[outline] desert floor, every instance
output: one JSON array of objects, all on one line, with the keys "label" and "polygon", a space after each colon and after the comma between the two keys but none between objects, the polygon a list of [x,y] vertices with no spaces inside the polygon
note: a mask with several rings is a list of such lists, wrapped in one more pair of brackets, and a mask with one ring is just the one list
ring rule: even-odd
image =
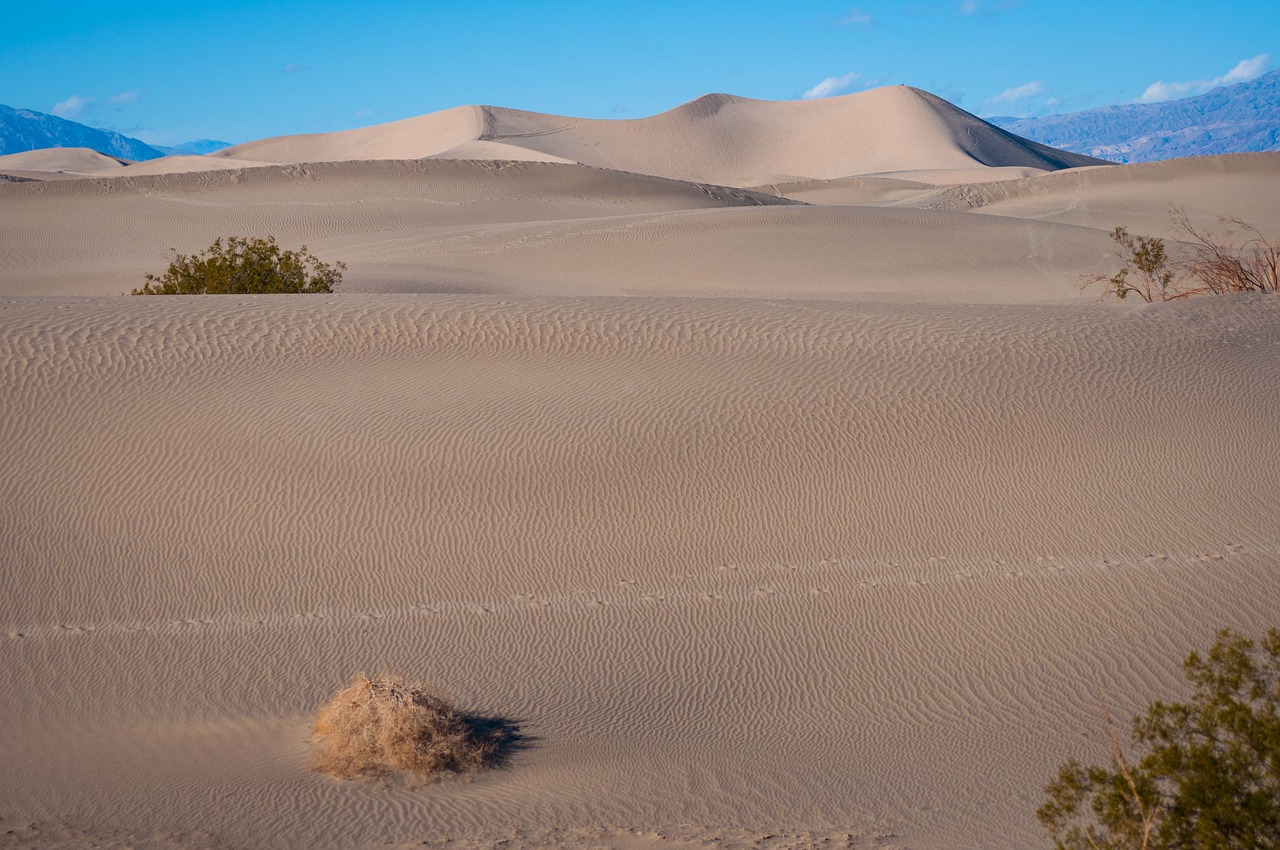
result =
[{"label": "desert floor", "polygon": [[[1103,303],[1077,286],[1080,275],[1109,268],[1112,226],[1171,237],[1166,210],[1178,203],[1202,226],[1231,214],[1280,233],[1280,153],[1043,172],[1021,167],[777,180],[736,188],[560,162],[378,159],[149,173],[56,174],[28,157],[0,195],[0,847],[744,847],[1046,848],[1034,816],[1044,784],[1068,756],[1101,761],[1108,748],[1101,704],[1126,719],[1152,699],[1186,694],[1180,661],[1226,626],[1254,635],[1280,622],[1280,298],[1237,296],[1146,305]],[[341,782],[307,770],[309,723],[317,707],[360,670],[433,680],[466,710],[517,724],[523,739],[500,769],[433,784]],[[223,234],[268,235],[349,266],[341,293],[329,296],[125,297],[176,250],[198,251]]]}]

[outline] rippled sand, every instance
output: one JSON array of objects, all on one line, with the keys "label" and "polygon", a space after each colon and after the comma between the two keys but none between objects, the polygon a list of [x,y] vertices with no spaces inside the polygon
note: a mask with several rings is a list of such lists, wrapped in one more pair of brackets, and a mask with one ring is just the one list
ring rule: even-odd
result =
[{"label": "rippled sand", "polygon": [[[774,188],[834,206],[799,206],[770,194],[552,163],[351,163],[0,186],[0,847],[433,847],[1024,848],[1044,845],[1033,816],[1043,784],[1066,757],[1101,758],[1106,743],[1098,696],[1121,718],[1181,689],[1180,660],[1224,625],[1256,634],[1280,611],[1280,299],[1244,296],[1139,307],[1098,304],[1075,286],[1079,273],[1105,265],[1111,225],[1158,220],[1158,196],[1277,224],[1257,185],[1275,185],[1275,156],[1096,170],[955,185],[873,177]],[[517,724],[525,740],[503,769],[427,787],[342,783],[306,770],[310,715],[358,669],[434,679],[466,709]],[[345,295],[294,297],[118,298],[163,263],[165,247],[194,250],[236,225],[351,262]]]}]

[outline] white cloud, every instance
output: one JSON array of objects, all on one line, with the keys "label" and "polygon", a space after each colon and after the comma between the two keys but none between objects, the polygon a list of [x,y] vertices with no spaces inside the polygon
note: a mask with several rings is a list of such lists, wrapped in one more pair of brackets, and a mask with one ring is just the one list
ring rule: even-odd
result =
[{"label": "white cloud", "polygon": [[293,74],[307,71],[311,69],[307,66],[303,66],[293,63],[288,63],[282,68],[282,72],[286,74]]},{"label": "white cloud", "polygon": [[1240,61],[1224,75],[1212,79],[1181,82],[1170,82],[1158,81],[1150,85],[1137,100],[1141,103],[1149,103],[1170,100],[1206,92],[1218,86],[1231,84],[1251,79],[1263,73],[1270,64],[1270,55],[1264,53],[1249,59]]},{"label": "white cloud", "polygon": [[1033,81],[1007,89],[986,101],[987,105],[1013,102],[1044,93],[1046,89],[1041,81]]},{"label": "white cloud", "polygon": [[867,12],[859,7],[853,7],[837,22],[839,26],[845,27],[854,26],[867,26],[871,25],[875,22],[873,17]]},{"label": "white cloud", "polygon": [[135,90],[129,90],[114,96],[109,99],[110,105],[122,105],[135,103],[138,100],[139,92]]},{"label": "white cloud", "polygon": [[52,114],[64,118],[71,118],[78,115],[93,102],[93,98],[85,98],[78,95],[72,95],[67,99],[56,104],[51,110]]},{"label": "white cloud", "polygon": [[1024,4],[1024,0],[999,0],[995,2],[980,2],[980,0],[965,0],[960,5],[957,12],[959,16],[974,16],[979,14],[989,16],[1015,9]]},{"label": "white cloud", "polygon": [[803,99],[811,99],[827,97],[845,91],[857,80],[862,76],[860,72],[852,72],[839,76],[828,77],[803,93]]},{"label": "white cloud", "polygon": [[1270,60],[1270,55],[1264,53],[1250,59],[1242,60],[1225,75],[1215,80],[1215,84],[1230,84],[1255,78],[1263,73],[1268,67]]}]

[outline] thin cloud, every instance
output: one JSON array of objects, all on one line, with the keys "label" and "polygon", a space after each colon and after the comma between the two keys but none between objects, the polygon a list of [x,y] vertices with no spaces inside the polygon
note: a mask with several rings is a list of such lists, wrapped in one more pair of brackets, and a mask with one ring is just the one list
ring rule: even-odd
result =
[{"label": "thin cloud", "polygon": [[1270,55],[1265,53],[1239,62],[1225,74],[1211,79],[1181,82],[1170,82],[1158,81],[1149,85],[1136,102],[1147,103],[1163,101],[1204,93],[1218,86],[1231,84],[1255,78],[1265,71],[1270,65]]},{"label": "thin cloud", "polygon": [[1023,5],[1024,0],[998,0],[998,2],[982,2],[978,0],[963,0],[956,13],[961,16],[992,15],[1011,10]]},{"label": "thin cloud", "polygon": [[289,63],[282,67],[282,73],[288,74],[303,73],[312,69],[308,66],[303,66],[293,63]]},{"label": "thin cloud", "polygon": [[65,100],[56,104],[51,110],[52,114],[64,118],[70,119],[82,113],[90,104],[94,102],[94,98],[87,98],[77,95],[73,95]]},{"label": "thin cloud", "polygon": [[1005,103],[1010,103],[1043,94],[1046,90],[1042,82],[1037,80],[1014,87],[1005,90],[986,101],[987,106]]},{"label": "thin cloud", "polygon": [[843,75],[828,77],[803,93],[802,98],[811,99],[827,97],[847,90],[862,76],[860,72],[851,72]]},{"label": "thin cloud", "polygon": [[109,103],[114,106],[133,104],[138,100],[139,92],[135,90],[129,90],[116,95],[109,99]]},{"label": "thin cloud", "polygon": [[853,7],[842,17],[837,21],[837,25],[843,27],[870,26],[875,23],[873,16],[859,7]]}]

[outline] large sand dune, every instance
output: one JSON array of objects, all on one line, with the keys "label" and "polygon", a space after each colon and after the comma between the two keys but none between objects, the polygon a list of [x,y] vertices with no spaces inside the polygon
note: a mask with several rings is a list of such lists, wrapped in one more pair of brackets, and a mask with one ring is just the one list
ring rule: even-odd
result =
[{"label": "large sand dune", "polygon": [[320,134],[273,137],[242,144],[203,156],[171,157],[127,166],[104,156],[90,163],[82,156],[68,166],[59,156],[19,161],[0,158],[0,169],[147,174],[261,165],[429,158],[573,163],[695,182],[748,186],[800,180],[829,180],[857,175],[896,173],[927,176],[934,182],[968,182],[1098,164],[1104,161],[1051,148],[1008,133],[925,91],[896,85],[839,97],[808,101],[764,101],[712,93],[655,116],[630,120],[582,119],[489,106],[464,106],[367,128]]},{"label": "large sand dune", "polygon": [[370,128],[325,134],[271,138],[229,148],[210,156],[280,163],[356,159],[459,158],[546,159],[689,180],[736,185],[755,185],[800,178],[828,179],[858,174],[927,169],[937,170],[1016,166],[1047,170],[1102,162],[1094,159],[1053,149],[1013,136],[928,93],[903,85],[822,100],[772,102],[714,93],[653,117],[630,120],[580,119],[486,106],[463,107]]},{"label": "large sand dune", "polygon": [[[1103,758],[1108,744],[1098,696],[1121,718],[1184,690],[1179,661],[1223,625],[1257,635],[1280,611],[1280,298],[1232,297],[1143,306],[1098,304],[1076,281],[1107,266],[1112,226],[1162,233],[1169,202],[1205,223],[1225,214],[1279,227],[1280,154],[1040,173],[1068,162],[1013,160],[1017,140],[984,136],[923,95],[903,88],[808,105],[707,98],[648,120],[557,126],[548,115],[466,109],[352,134],[267,141],[223,156],[120,169],[120,175],[0,183],[0,814],[0,847],[301,848],[394,846],[788,850],[851,847],[1019,850],[1046,846],[1033,819],[1042,786],[1066,757]],[[438,681],[465,709],[518,725],[523,739],[502,769],[426,787],[338,782],[305,769],[311,713],[357,671],[385,668]],[[343,292],[334,296],[120,298],[167,259],[231,234],[268,235],[349,265]],[[885,119],[857,129],[871,102]]]}]

